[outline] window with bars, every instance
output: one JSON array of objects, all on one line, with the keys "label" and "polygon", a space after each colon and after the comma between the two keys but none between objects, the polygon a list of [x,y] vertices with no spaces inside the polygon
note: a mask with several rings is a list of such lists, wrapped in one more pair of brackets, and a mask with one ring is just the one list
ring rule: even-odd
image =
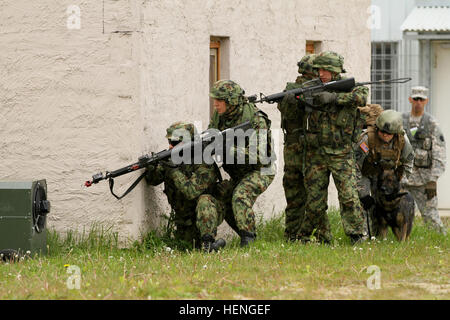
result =
[{"label": "window with bars", "polygon": [[[371,81],[375,81],[396,78],[398,70],[397,62],[398,58],[397,51],[397,42],[372,42],[371,59]],[[396,87],[391,85],[381,84],[371,85],[371,103],[380,104],[385,109],[396,109],[397,107],[395,103],[397,96]]]},{"label": "window with bars", "polygon": [[[210,44],[210,59],[209,80],[209,84],[210,90],[215,82],[221,79],[220,74],[220,42],[218,41],[211,41]],[[214,109],[213,104],[213,100],[214,99],[210,98],[210,118],[213,114]]]}]

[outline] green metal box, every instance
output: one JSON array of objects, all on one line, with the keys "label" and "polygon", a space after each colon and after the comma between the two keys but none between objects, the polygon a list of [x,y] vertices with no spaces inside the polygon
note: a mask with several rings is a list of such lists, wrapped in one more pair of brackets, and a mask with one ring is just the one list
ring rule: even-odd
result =
[{"label": "green metal box", "polygon": [[0,182],[0,252],[4,256],[13,253],[17,253],[21,255],[28,253],[32,255],[37,254],[47,254],[47,239],[46,218],[47,214],[50,210],[50,204],[47,198],[47,187],[46,180],[28,182]]}]

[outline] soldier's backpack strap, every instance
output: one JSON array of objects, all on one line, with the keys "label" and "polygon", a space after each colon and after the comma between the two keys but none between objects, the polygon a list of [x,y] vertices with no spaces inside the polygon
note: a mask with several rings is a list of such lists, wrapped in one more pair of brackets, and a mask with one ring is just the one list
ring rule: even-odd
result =
[{"label": "soldier's backpack strap", "polygon": [[219,182],[222,182],[223,180],[222,175],[220,171],[220,169],[217,163],[215,162],[217,161],[214,161],[213,166],[218,178]]},{"label": "soldier's backpack strap", "polygon": [[219,125],[219,115],[217,111],[215,110],[213,113],[213,115],[210,121],[210,123],[208,127],[209,128],[207,129],[212,128],[218,129]]},{"label": "soldier's backpack strap", "polygon": [[396,148],[397,154],[395,164],[396,169],[400,164],[400,160],[403,148],[404,148],[405,144],[405,139],[404,134],[397,134],[396,145],[394,145],[395,150]]},{"label": "soldier's backpack strap", "polygon": [[269,129],[271,125],[271,121],[266,113],[259,109],[258,110],[255,114],[258,115],[262,116],[266,121],[268,127]]},{"label": "soldier's backpack strap", "polygon": [[374,126],[369,126],[367,127],[368,141],[369,147],[369,151],[373,160],[375,160],[376,152],[377,148],[377,144],[376,129]]},{"label": "soldier's backpack strap", "polygon": [[425,112],[422,117],[421,122],[419,125],[419,128],[425,131],[425,132],[429,137],[431,134],[430,126],[431,122],[431,118],[430,114],[429,114]]},{"label": "soldier's backpack strap", "polygon": [[410,130],[410,123],[409,119],[410,117],[410,113],[408,112],[404,112],[403,114],[402,112],[403,123],[403,127],[410,141],[413,141],[413,137]]}]

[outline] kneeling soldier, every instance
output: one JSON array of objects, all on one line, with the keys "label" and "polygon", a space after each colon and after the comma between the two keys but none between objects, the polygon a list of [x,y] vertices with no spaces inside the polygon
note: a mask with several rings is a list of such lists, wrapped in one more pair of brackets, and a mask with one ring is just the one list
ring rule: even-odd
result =
[{"label": "kneeling soldier", "polygon": [[[154,186],[164,182],[164,191],[175,214],[174,222],[176,227],[175,235],[175,239],[193,243],[195,248],[200,246],[207,252],[215,250],[225,246],[225,242],[223,239],[215,240],[217,226],[222,222],[225,210],[225,206],[217,199],[214,196],[220,174],[216,165],[198,164],[190,164],[186,163],[176,166],[172,163],[161,162],[156,166],[151,165],[147,167],[146,178],[147,183]],[[168,127],[166,137],[169,142],[170,150],[187,137],[193,138],[195,134],[195,128],[193,124],[182,122],[177,122]]]}]

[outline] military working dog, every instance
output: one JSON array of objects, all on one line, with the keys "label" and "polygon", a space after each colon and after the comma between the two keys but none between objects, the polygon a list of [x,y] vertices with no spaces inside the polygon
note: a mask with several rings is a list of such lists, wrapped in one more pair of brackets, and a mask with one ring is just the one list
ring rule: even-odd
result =
[{"label": "military working dog", "polygon": [[381,236],[381,238],[385,238],[388,230],[389,225],[398,241],[404,241],[408,239],[411,232],[414,218],[414,202],[413,198],[409,192],[400,191],[400,182],[398,177],[393,169],[386,169],[379,172],[377,184],[377,193],[375,199],[376,203],[375,204],[374,216],[377,227],[377,232],[376,236]]}]

